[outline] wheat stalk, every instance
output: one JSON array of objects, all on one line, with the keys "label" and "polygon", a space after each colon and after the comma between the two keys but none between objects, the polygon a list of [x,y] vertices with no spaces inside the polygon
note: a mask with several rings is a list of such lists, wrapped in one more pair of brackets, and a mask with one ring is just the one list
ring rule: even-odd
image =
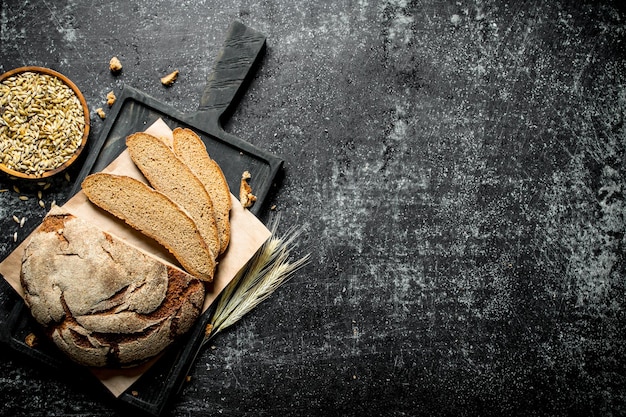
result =
[{"label": "wheat stalk", "polygon": [[233,279],[223,291],[206,330],[203,342],[203,346],[218,333],[235,323],[266,299],[278,288],[283,284],[299,269],[308,263],[310,255],[308,254],[296,261],[289,261],[290,252],[302,230],[293,228],[287,231],[283,237],[277,237],[276,232],[280,216],[276,216],[271,227],[272,235],[261,247],[247,264]]}]

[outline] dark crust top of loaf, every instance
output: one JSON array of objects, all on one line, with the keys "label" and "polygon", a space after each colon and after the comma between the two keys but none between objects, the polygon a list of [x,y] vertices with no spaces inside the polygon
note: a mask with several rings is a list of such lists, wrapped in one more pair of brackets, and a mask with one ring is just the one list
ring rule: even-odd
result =
[{"label": "dark crust top of loaf", "polygon": [[[71,359],[80,364],[88,366],[127,367],[141,363],[149,359],[191,328],[201,311],[204,300],[204,284],[198,279],[171,265],[163,264],[162,270],[167,276],[167,287],[163,298],[158,306],[150,311],[143,313],[134,312],[137,320],[146,321],[146,327],[141,331],[131,333],[90,331],[82,326],[74,315],[65,298],[66,289],[60,293],[59,298],[64,314],[58,319],[46,322],[34,314],[35,319],[41,323],[46,333]],[[68,241],[62,237],[69,221],[82,221],[67,213],[60,213],[58,208],[45,218],[26,248],[23,262],[28,262],[29,257],[45,256],[45,253],[28,253],[31,242],[52,232],[58,237],[59,245],[67,245]],[[53,297],[57,296],[52,290],[48,293],[42,290],[38,281],[40,277],[33,275],[33,269],[22,268],[21,280],[25,293],[25,303],[31,308],[36,307],[35,303],[45,302],[44,297]],[[125,288],[107,298],[111,304],[111,308],[98,310],[95,314],[97,320],[106,320],[107,316],[115,315],[126,292]],[[141,347],[154,334],[164,330],[168,332],[166,336],[158,335],[163,346],[146,346],[147,350]],[[101,230],[96,230],[106,242],[113,242],[117,245],[125,245],[122,241]],[[143,256],[150,257],[134,248],[129,247],[123,250],[137,251],[132,259]],[[130,352],[122,356],[123,348]],[[61,334],[64,343],[58,343]],[[94,342],[98,345],[95,349]]]},{"label": "dark crust top of loaf", "polygon": [[[193,320],[181,320],[180,311],[182,307],[182,300],[191,299],[193,307],[199,316],[203,303],[203,297],[194,297],[194,294],[203,293],[204,287],[200,280],[195,279],[190,281],[184,273],[168,266],[168,275],[169,279],[165,302],[161,304],[159,308],[151,313],[143,316],[146,320],[158,322],[159,319],[172,318],[169,337],[173,341],[188,331],[193,324]],[[141,339],[147,337],[150,333],[159,330],[156,323],[141,334],[115,334],[95,332],[90,335],[101,343],[111,347],[111,351],[107,356],[107,368],[126,367],[141,363],[150,358],[143,358],[130,363],[120,363],[118,356],[119,346],[128,343],[136,342]],[[77,343],[84,337],[76,334]],[[115,314],[112,310],[109,314]],[[71,320],[68,315],[67,321]]]}]

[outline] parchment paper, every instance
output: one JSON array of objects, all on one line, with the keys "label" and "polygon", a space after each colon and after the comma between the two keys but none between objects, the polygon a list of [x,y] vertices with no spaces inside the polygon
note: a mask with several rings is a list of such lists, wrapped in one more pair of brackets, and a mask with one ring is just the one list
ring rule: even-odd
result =
[{"label": "parchment paper", "polygon": [[[231,224],[231,239],[228,249],[218,260],[218,264],[213,283],[208,284],[203,311],[205,311],[236,274],[270,236],[271,232],[249,211],[243,208],[237,198],[231,194],[232,208],[230,216]],[[82,190],[62,206],[74,215],[90,222],[101,229],[124,240],[128,243],[145,251],[167,262],[180,266],[173,256],[157,243],[131,228],[121,221],[90,203]],[[141,366],[129,369],[102,369],[92,368],[91,371],[114,396],[119,396],[131,386],[148,368],[154,364],[157,358]],[[21,258],[29,236],[0,264],[0,272],[11,286],[23,297],[24,293],[20,283]],[[126,150],[103,171],[132,177],[147,182],[132,161]],[[146,130],[146,132],[161,138],[169,144],[172,140],[172,130],[160,119]]]}]

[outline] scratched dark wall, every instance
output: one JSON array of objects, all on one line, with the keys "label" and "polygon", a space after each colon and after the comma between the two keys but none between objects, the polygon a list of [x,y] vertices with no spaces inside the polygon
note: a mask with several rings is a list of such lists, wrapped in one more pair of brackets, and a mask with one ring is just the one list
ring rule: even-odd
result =
[{"label": "scratched dark wall", "polygon": [[[104,105],[106,92],[127,83],[186,112],[194,110],[229,23],[236,18],[267,35],[268,50],[251,86],[227,126],[231,132],[286,159],[285,175],[270,199],[281,216],[281,230],[300,226],[305,230],[294,256],[311,252],[312,262],[266,303],[217,339],[198,358],[189,382],[166,413],[175,416],[198,415],[443,415],[626,415],[625,212],[626,12],[618,2],[373,0],[331,2],[285,1],[129,1],[125,2],[4,0],[1,4],[0,72],[24,65],[43,65],[59,70],[79,84],[92,111],[92,135],[97,135],[102,123],[92,110]],[[35,367],[5,348],[0,366],[0,400],[11,415],[112,415],[116,407],[66,380]],[[35,225],[45,213],[33,201],[18,201],[8,178],[0,177],[0,212],[0,253],[13,248],[14,214]],[[177,68],[182,74],[172,89],[163,88],[157,78]],[[114,54],[126,65],[120,77],[112,77],[106,65]],[[67,187],[60,178],[45,199],[62,199]]]}]

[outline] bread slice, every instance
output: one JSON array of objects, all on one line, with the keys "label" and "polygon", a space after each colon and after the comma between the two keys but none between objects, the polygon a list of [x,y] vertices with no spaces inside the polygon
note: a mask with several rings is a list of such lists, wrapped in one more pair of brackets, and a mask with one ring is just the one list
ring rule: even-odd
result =
[{"label": "bread slice", "polygon": [[138,132],[127,137],[126,142],[131,159],[144,175],[154,189],[163,193],[182,207],[191,217],[195,222],[201,235],[216,259],[220,252],[220,242],[215,217],[212,200],[202,183],[185,163],[177,157],[171,149],[160,139],[149,134]]},{"label": "bread slice", "polygon": [[230,240],[230,211],[232,206],[230,189],[222,170],[215,160],[210,157],[205,145],[201,139],[195,132],[190,129],[184,128],[175,128],[173,131],[173,146],[174,152],[194,173],[200,180],[209,194],[213,203],[220,243],[220,253],[225,252]]},{"label": "bread slice", "polygon": [[23,255],[20,279],[25,295],[24,299],[34,319],[43,326],[47,335],[61,350],[77,363],[88,366],[125,367],[141,363],[160,353],[176,339],[189,330],[199,315],[203,306],[205,290],[201,281],[180,269],[153,256],[98,228],[86,220],[73,216],[61,207],[54,206],[27,242]]},{"label": "bread slice", "polygon": [[166,196],[143,183],[130,177],[104,173],[98,173],[88,176],[82,183],[82,189],[91,202],[124,221],[132,227],[154,239],[170,251],[183,267],[191,274],[204,281],[212,281],[213,276],[216,265],[213,255],[199,232],[193,219],[179,206]]}]

